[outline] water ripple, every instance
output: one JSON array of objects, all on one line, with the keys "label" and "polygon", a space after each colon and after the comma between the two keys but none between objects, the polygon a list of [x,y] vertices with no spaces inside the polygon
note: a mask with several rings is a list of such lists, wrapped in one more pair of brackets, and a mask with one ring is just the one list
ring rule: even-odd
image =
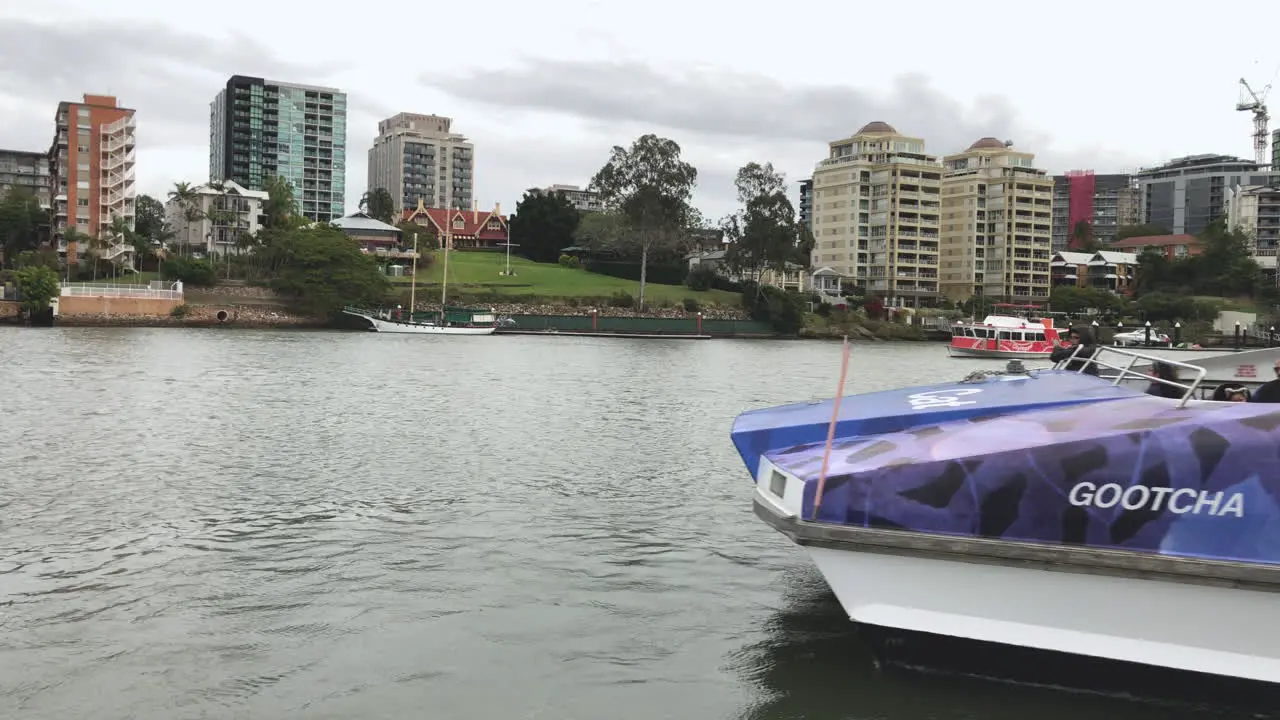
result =
[{"label": "water ripple", "polygon": [[[847,622],[812,609],[809,591],[830,598],[801,553],[753,518],[747,481],[726,433],[742,409],[830,395],[839,359],[839,346],[816,343],[637,342],[574,338],[389,339],[370,334],[61,329],[38,331],[0,327],[0,366],[6,367],[0,493],[0,716],[34,720],[74,718],[298,717],[475,718],[837,717],[950,719],[970,716],[953,694],[929,707],[929,692],[881,683],[859,665]],[[944,372],[960,377],[972,366],[944,358],[937,346],[858,347],[852,389],[934,380]],[[1025,718],[1068,703],[1058,696],[1013,702]],[[827,643],[814,651],[796,614],[826,625]],[[825,663],[841,667],[840,677],[809,673]]]}]

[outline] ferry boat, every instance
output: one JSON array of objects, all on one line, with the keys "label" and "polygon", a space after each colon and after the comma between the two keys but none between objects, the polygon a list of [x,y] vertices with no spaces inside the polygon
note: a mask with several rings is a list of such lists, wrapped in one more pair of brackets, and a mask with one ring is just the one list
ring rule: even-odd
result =
[{"label": "ferry boat", "polygon": [[1280,581],[1280,405],[1194,400],[1206,370],[1178,361],[1180,398],[1159,398],[1121,381],[1139,365],[1161,359],[1124,349],[1102,348],[1087,359],[1115,374],[1112,380],[1062,368],[976,372],[965,380],[746,412],[736,419],[731,437],[754,481],[754,509],[760,518],[806,550],[852,620],[875,632],[926,636],[1078,660],[1087,657],[1157,672],[1184,671],[1219,680],[1280,683],[1280,626],[1273,621]]},{"label": "ferry boat", "polygon": [[[1051,319],[1034,319],[1030,316],[1020,317],[996,314],[986,316],[982,322],[958,322],[952,326],[952,338],[948,347],[949,354],[953,357],[970,357],[1016,359],[1048,358],[1058,341],[1060,331],[1054,328]],[[1030,309],[1034,307],[997,304],[996,308],[1017,308]]]}]

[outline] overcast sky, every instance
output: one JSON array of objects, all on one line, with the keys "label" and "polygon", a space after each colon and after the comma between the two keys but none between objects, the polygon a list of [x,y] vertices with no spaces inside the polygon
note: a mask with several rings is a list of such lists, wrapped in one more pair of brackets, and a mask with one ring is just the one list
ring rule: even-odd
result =
[{"label": "overcast sky", "polygon": [[919,0],[905,16],[903,6],[814,0],[758,5],[661,0],[632,3],[579,0],[481,0],[429,11],[427,6],[372,0],[357,3],[236,0],[187,7],[157,0],[0,0],[0,148],[47,150],[57,103],[89,93],[113,94],[137,111],[140,191],[161,195],[177,181],[207,181],[209,103],[231,74],[338,87],[349,94],[347,192],[349,213],[366,187],[366,155],[380,119],[400,111],[443,114],[477,145],[476,196],[483,207],[499,201],[509,211],[526,187],[587,183],[613,146],[651,131],[677,140],[699,171],[698,205],[712,218],[732,210],[734,170],[748,161],[772,161],[794,182],[809,176],[830,140],[846,137],[867,121],[882,120],[925,140],[931,153],[957,152],[982,135],[1012,140],[1053,173],[1078,167],[1117,172],[1196,152],[1252,156],[1250,114],[1234,112],[1240,76],[1264,87],[1280,67],[1280,48],[1252,30],[1280,28],[1280,2],[1219,0],[1211,6],[1179,0],[1076,0],[1066,5],[994,0],[975,4]]}]

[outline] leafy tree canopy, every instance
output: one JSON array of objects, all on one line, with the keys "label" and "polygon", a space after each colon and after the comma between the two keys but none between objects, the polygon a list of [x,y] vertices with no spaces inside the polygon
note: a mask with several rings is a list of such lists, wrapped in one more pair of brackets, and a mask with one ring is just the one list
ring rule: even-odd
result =
[{"label": "leafy tree canopy", "polygon": [[785,264],[796,259],[801,227],[797,221],[794,207],[787,196],[785,177],[774,169],[771,163],[762,164],[751,162],[739,169],[735,183],[742,208],[725,219],[723,225],[726,237],[730,242],[726,260],[730,266],[756,279],[765,270],[784,270]]},{"label": "leafy tree canopy", "polygon": [[35,264],[19,268],[16,272],[17,287],[21,297],[21,308],[30,315],[45,311],[52,300],[60,294],[61,287],[56,271],[42,264]]},{"label": "leafy tree canopy", "polygon": [[690,204],[697,179],[697,169],[681,159],[681,148],[675,141],[647,133],[634,141],[630,148],[614,146],[608,161],[593,177],[589,187],[597,191],[605,208],[618,214],[625,222],[625,229],[619,239],[629,251],[639,253],[641,266],[639,304],[643,308],[647,266],[650,254],[657,250],[674,248],[683,240],[692,214]]},{"label": "leafy tree canopy", "polygon": [[1137,286],[1139,293],[1164,292],[1176,294],[1224,297],[1249,297],[1267,302],[1274,302],[1277,298],[1274,283],[1268,280],[1251,254],[1251,242],[1246,234],[1238,230],[1228,230],[1224,219],[1219,218],[1210,224],[1197,240],[1200,253],[1170,260],[1162,252],[1146,251],[1140,257],[1137,272]]},{"label": "leafy tree canopy", "polygon": [[545,193],[538,189],[530,189],[525,192],[510,220],[511,241],[520,245],[512,250],[536,262],[550,263],[557,262],[562,248],[571,245],[580,220],[579,212],[562,192]]},{"label": "leafy tree canopy", "polygon": [[15,266],[18,255],[24,251],[36,249],[41,240],[41,230],[49,225],[49,213],[41,207],[38,198],[25,187],[13,187],[0,198],[0,249],[3,253],[5,262],[10,266]]},{"label": "leafy tree canopy", "polygon": [[394,224],[395,204],[391,194],[384,188],[379,187],[371,189],[363,194],[359,204],[360,211],[377,220],[390,224]]},{"label": "leafy tree canopy", "polygon": [[391,284],[380,271],[374,259],[361,251],[358,245],[340,230],[330,225],[318,225],[284,233],[276,238],[271,249],[278,261],[276,275],[271,284],[277,293],[289,299],[300,312],[316,315],[332,314],[348,304],[380,304],[386,300]]},{"label": "leafy tree canopy", "polygon": [[1162,226],[1154,224],[1138,224],[1136,225],[1126,225],[1118,227],[1116,232],[1111,242],[1114,242],[1134,237],[1143,237],[1165,235],[1170,234],[1170,230]]}]

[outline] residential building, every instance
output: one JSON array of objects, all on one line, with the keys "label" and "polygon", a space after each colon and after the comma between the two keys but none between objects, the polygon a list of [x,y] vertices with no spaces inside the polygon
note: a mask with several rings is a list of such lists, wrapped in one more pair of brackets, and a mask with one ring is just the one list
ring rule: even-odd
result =
[{"label": "residential building", "polygon": [[39,199],[41,206],[47,209],[51,209],[50,165],[47,153],[39,152],[0,149],[0,198],[12,189],[19,188],[29,191]]},{"label": "residential building", "polygon": [[1240,185],[1268,185],[1273,173],[1254,162],[1230,156],[1206,154],[1177,158],[1159,167],[1142,170],[1135,175],[1142,206],[1141,224],[1155,225],[1167,229],[1174,234],[1198,235],[1214,220],[1225,215],[1228,190]]},{"label": "residential building", "polygon": [[1280,130],[1276,130],[1272,132],[1271,146],[1272,152],[1272,159],[1271,168],[1274,170],[1280,170]]},{"label": "residential building", "polygon": [[286,179],[292,187],[303,216],[313,221],[328,222],[344,215],[345,197],[347,97],[338,89],[266,80],[260,78],[236,75],[231,77],[210,105],[210,181],[231,181],[248,190],[263,190],[267,179],[275,175]]},{"label": "residential building", "polygon": [[1139,255],[1148,250],[1159,252],[1171,260],[1178,259],[1191,255],[1198,255],[1202,251],[1198,238],[1190,234],[1173,234],[1165,235],[1132,237],[1113,242],[1110,246],[1112,250],[1128,252]]},{"label": "residential building", "polygon": [[1051,281],[1054,288],[1063,286],[1080,287],[1087,287],[1089,278],[1089,264],[1093,257],[1094,253],[1081,252],[1059,251],[1052,256],[1050,264],[1051,268]]},{"label": "residential building", "polygon": [[1280,186],[1267,186],[1241,185],[1227,191],[1226,221],[1229,228],[1242,230],[1250,237],[1253,256],[1275,256],[1280,248]]},{"label": "residential building", "polygon": [[255,235],[262,227],[263,206],[269,196],[266,191],[248,189],[233,181],[211,183],[193,189],[195,200],[188,204],[177,198],[170,198],[165,204],[166,221],[174,236],[172,242],[198,255],[217,256],[240,253],[248,248],[247,239]]},{"label": "residential building", "polygon": [[136,156],[136,123],[133,109],[121,107],[114,96],[84,94],[81,102],[64,101],[59,104],[55,120],[55,136],[47,155],[54,233],[60,257],[71,264],[77,264],[87,248],[76,242],[69,244],[64,240],[67,227],[74,227],[80,235],[106,239],[108,244],[98,258],[110,260],[133,252],[132,246],[123,242],[123,238],[105,236],[115,217],[121,217],[131,229],[135,220],[136,189],[134,171]]},{"label": "residential building", "polygon": [[827,267],[817,269],[810,274],[808,290],[822,296],[825,301],[837,301],[842,305],[844,296],[843,279],[837,272]]},{"label": "residential building", "polygon": [[1095,240],[1106,243],[1114,238],[1120,226],[1141,224],[1141,207],[1139,191],[1131,175],[1123,174],[1094,174],[1092,170],[1076,170],[1054,177],[1053,217],[1052,222],[1053,250],[1058,251],[1069,249],[1074,229],[1079,221],[1090,223]]},{"label": "residential building", "polygon": [[508,219],[500,213],[500,203],[491,211],[465,210],[454,208],[429,208],[420,200],[416,208],[403,211],[401,215],[402,221],[414,223],[432,230],[441,237],[447,236],[451,238],[451,247],[455,249],[504,249],[509,237]]},{"label": "residential building", "polygon": [[730,269],[726,264],[727,249],[692,252],[685,257],[690,272],[699,268],[707,268],[733,282],[754,281],[761,285],[773,286],[783,290],[802,292],[810,288],[811,278],[807,277],[804,269],[800,264],[786,262],[782,271],[768,269],[758,272],[744,272]]},{"label": "residential building", "polygon": [[813,178],[800,181],[799,188],[798,221],[812,232],[813,228]]},{"label": "residential building", "polygon": [[561,193],[581,212],[598,212],[604,208],[597,192],[574,185],[565,185],[557,184],[540,190],[545,194]]},{"label": "residential building", "polygon": [[937,272],[938,262],[940,194],[942,168],[936,156],[926,154],[924,140],[903,135],[886,123],[878,121],[863,126],[852,137],[829,142],[829,157],[818,164],[813,175],[813,231],[816,239],[811,261],[813,267],[828,267],[846,279],[845,288],[857,285],[861,291],[882,296],[887,307],[918,307],[935,305],[939,299]]},{"label": "residential building", "polygon": [[470,209],[474,203],[474,147],[466,137],[452,131],[452,118],[435,115],[400,113],[378,123],[378,135],[368,153],[368,189],[383,188],[391,195],[397,214],[417,208],[420,202],[428,208]]},{"label": "residential building", "polygon": [[[400,229],[395,226],[379,221],[362,212],[358,212],[331,222],[341,229],[349,237],[356,241],[364,253],[373,255],[380,261],[411,261],[417,256],[413,248],[414,238],[402,238]],[[429,238],[419,237],[416,241],[425,245]]]},{"label": "residential building", "polygon": [[1089,261],[1089,277],[1088,286],[1095,289],[1104,289],[1114,293],[1123,294],[1129,291],[1133,282],[1138,262],[1138,254],[1114,251],[1097,251]]},{"label": "residential building", "polygon": [[688,230],[685,241],[685,248],[692,253],[699,253],[727,249],[727,244],[724,237],[724,230],[717,228],[698,228]]},{"label": "residential building", "polygon": [[1052,178],[1034,165],[1034,154],[1013,149],[1012,144],[988,137],[975,141],[966,151],[943,158],[941,284],[942,293],[955,302],[979,296],[1023,303],[1045,300],[1049,296],[1052,247]]}]

